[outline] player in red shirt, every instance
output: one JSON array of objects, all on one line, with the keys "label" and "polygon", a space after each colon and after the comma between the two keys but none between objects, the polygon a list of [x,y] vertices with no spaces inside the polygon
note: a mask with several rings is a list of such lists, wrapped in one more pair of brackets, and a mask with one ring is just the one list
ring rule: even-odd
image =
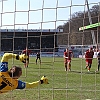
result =
[{"label": "player in red shirt", "polygon": [[31,50],[28,50],[26,46],[26,49],[22,51],[22,54],[24,54],[28,56],[28,57],[25,64],[24,65],[25,68],[28,67],[29,61],[29,55],[31,52]]},{"label": "player in red shirt", "polygon": [[65,71],[69,70],[70,72],[71,70],[71,59],[73,56],[73,52],[69,50],[68,51],[68,47],[64,53],[64,61]]},{"label": "player in red shirt", "polygon": [[90,71],[92,63],[94,53],[93,48],[89,48],[86,52],[85,54],[86,66],[85,68],[87,69],[88,67],[88,73]]}]

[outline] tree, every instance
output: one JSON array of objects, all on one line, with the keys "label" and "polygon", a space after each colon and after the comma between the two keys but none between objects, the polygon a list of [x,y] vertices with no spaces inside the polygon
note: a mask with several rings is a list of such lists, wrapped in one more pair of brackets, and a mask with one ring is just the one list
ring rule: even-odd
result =
[{"label": "tree", "polygon": [[[69,45],[67,44],[72,45],[72,44],[75,45],[84,43],[82,44],[87,45],[93,44],[92,43],[91,31],[90,30],[83,33],[84,32],[79,32],[79,27],[80,27],[84,26],[89,25],[88,11],[84,12],[80,11],[79,12],[75,12],[71,15],[72,17],[71,19],[67,19],[69,20],[63,25],[61,25],[56,28],[60,28],[63,29],[63,30],[65,34],[57,33],[61,35],[58,35],[58,44],[59,42],[61,46],[62,43],[62,45],[64,44]],[[91,15],[93,23],[97,23],[98,21],[99,18],[100,20],[99,9],[99,5],[94,5],[90,10]],[[97,41],[97,35],[95,30],[95,34],[96,40]],[[100,42],[100,35],[98,36],[99,40],[98,38],[99,41],[98,42]],[[82,39],[83,38],[85,39]]]}]

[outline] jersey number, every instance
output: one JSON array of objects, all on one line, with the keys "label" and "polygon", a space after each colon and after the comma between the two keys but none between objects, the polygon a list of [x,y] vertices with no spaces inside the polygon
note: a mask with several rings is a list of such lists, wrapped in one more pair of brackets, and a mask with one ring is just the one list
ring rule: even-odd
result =
[{"label": "jersey number", "polygon": [[0,90],[1,90],[8,85],[6,83],[2,81],[1,84],[3,85],[0,86]]}]

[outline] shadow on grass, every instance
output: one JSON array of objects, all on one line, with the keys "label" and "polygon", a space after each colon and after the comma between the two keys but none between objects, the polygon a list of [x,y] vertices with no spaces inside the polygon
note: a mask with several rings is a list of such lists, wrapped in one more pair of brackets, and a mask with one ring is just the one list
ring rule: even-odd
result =
[{"label": "shadow on grass", "polygon": [[71,72],[75,73],[88,74],[100,74],[100,72],[91,71],[89,72],[82,72],[84,71],[80,72],[82,71],[72,70]]},{"label": "shadow on grass", "polygon": [[34,67],[34,69],[52,69],[52,67],[42,67],[36,66],[38,67]]}]

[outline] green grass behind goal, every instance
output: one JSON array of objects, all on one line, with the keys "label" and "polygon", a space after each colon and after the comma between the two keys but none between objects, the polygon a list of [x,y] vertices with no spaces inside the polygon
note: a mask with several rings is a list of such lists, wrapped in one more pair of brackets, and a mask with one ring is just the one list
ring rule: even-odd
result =
[{"label": "green grass behind goal", "polygon": [[9,60],[9,68],[13,65],[18,65],[22,67],[23,69],[23,73],[20,79],[20,80],[28,82],[31,82],[39,80],[43,75],[47,76],[49,80],[49,84],[40,85],[39,87],[33,89],[15,90],[12,91],[4,94],[0,94],[0,100],[84,100],[88,99],[95,100],[100,100],[100,75],[98,71],[98,73],[94,73],[97,68],[97,60],[95,59],[93,59],[93,63],[92,65],[91,72],[87,72],[87,69],[85,69],[85,60],[80,58],[72,58],[72,71],[70,72],[66,72],[64,66],[64,59],[59,57],[52,58],[48,57],[42,57],[42,63],[40,66],[39,61],[37,65],[35,63],[35,57],[31,57],[30,59],[30,63],[28,68],[24,68],[24,65],[19,61],[13,60]]}]

